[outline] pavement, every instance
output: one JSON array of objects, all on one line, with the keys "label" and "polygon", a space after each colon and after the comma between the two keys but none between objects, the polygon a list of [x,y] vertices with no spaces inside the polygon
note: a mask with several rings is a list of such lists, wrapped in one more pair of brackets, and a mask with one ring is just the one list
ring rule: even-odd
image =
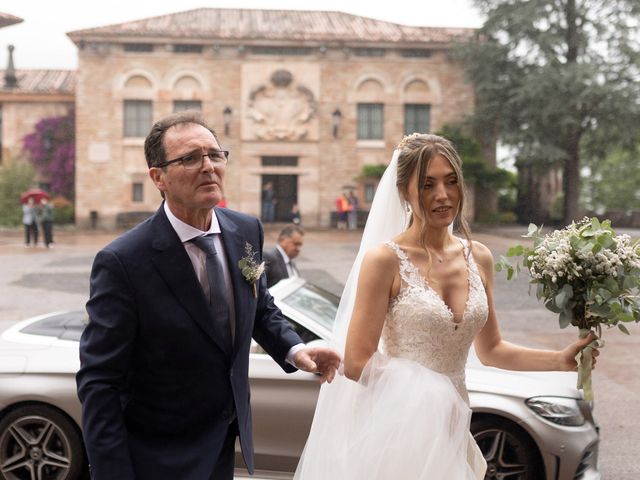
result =
[{"label": "pavement", "polygon": [[[0,230],[0,331],[21,319],[54,311],[83,308],[88,296],[88,283],[91,264],[97,251],[112,240],[119,233],[62,229],[55,230],[55,243],[52,248],[25,248],[22,230]],[[640,403],[637,399],[640,386],[640,325],[631,325],[629,337],[616,330],[605,331],[606,347],[602,349],[597,368],[594,372],[595,410],[601,429],[599,464],[604,479],[640,480]],[[515,281],[507,281],[504,274],[496,273],[495,277],[494,298],[503,338],[529,347],[560,349],[575,340],[576,332],[569,329],[560,330],[555,315],[545,309],[528,291],[527,277],[523,275]],[[303,276],[312,282],[340,295],[358,249],[361,231],[310,230],[305,234],[305,244],[296,262]],[[488,246],[497,259],[510,246],[521,241],[526,226],[476,228],[473,237]],[[265,248],[275,244],[279,228],[267,226],[265,230]],[[640,238],[639,230],[625,231],[635,238]]]}]

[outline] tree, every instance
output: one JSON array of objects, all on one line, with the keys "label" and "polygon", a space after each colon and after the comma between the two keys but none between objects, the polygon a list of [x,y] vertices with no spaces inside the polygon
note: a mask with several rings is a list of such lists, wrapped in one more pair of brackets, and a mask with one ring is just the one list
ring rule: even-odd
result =
[{"label": "tree", "polygon": [[69,199],[74,199],[75,144],[75,116],[73,110],[69,110],[66,115],[41,119],[35,126],[35,131],[24,137],[23,144],[24,149],[28,154],[31,162],[39,173],[48,180],[51,186],[52,193],[59,194]]},{"label": "tree", "polygon": [[640,2],[636,0],[475,0],[475,4],[487,18],[476,41],[462,46],[458,51],[476,88],[477,103],[475,121],[479,128],[496,133],[503,143],[516,148],[519,165],[535,165],[539,171],[555,166],[562,169],[563,215],[565,224],[579,216],[580,168],[585,156],[603,156],[614,148],[634,149],[640,132],[636,127],[640,118],[640,51],[638,32],[640,17]]},{"label": "tree", "polygon": [[609,210],[630,211],[640,211],[640,158],[629,151],[617,150],[600,160],[589,165],[589,174],[585,179],[584,190],[587,207],[599,213]]},{"label": "tree", "polygon": [[35,172],[33,167],[25,162],[19,162],[17,161],[5,166],[0,166],[0,225],[7,226],[17,226],[21,225],[22,219],[22,209],[20,201],[20,195],[26,190],[35,184]]}]

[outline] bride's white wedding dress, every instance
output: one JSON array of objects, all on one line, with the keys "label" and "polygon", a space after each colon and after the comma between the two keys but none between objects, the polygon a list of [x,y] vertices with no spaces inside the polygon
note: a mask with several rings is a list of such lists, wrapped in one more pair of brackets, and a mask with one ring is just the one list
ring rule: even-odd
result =
[{"label": "bride's white wedding dress", "polygon": [[381,336],[381,352],[374,354],[357,383],[338,376],[331,385],[323,386],[310,435],[295,476],[299,480],[466,480],[484,479],[486,463],[469,432],[471,414],[465,382],[465,363],[473,338],[486,322],[488,311],[487,298],[477,267],[465,241],[461,240],[464,246],[469,281],[468,296],[462,320],[456,323],[452,312],[441,297],[433,290],[398,245],[392,242],[385,243],[398,255],[402,284],[399,293],[389,306]]}]

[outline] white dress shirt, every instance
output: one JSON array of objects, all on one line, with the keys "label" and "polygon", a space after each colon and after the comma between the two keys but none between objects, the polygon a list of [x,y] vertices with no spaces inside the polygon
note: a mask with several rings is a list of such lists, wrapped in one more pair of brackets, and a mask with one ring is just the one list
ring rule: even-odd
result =
[{"label": "white dress shirt", "polygon": [[282,247],[278,244],[276,244],[276,248],[280,253],[282,256],[284,260],[287,271],[289,277],[297,277],[299,276],[297,270],[296,270],[291,262],[291,260]]}]

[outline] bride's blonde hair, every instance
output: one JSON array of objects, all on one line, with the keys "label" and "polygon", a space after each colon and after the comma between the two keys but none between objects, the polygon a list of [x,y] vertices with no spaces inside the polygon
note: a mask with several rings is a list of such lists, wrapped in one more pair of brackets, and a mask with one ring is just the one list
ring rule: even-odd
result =
[{"label": "bride's blonde hair", "polygon": [[[464,214],[466,197],[466,191],[462,169],[462,160],[450,141],[443,137],[431,134],[414,133],[404,137],[397,147],[399,151],[396,185],[403,199],[407,202],[409,184],[413,174],[416,170],[419,186],[426,179],[428,167],[433,158],[438,154],[447,159],[456,173],[460,199],[453,224],[464,236],[471,246],[470,229]],[[425,243],[426,234],[428,229],[427,223],[423,222],[420,234],[422,246],[428,254],[431,263],[431,254]],[[419,196],[419,207],[422,218],[427,218],[423,197]],[[409,227],[413,222],[414,218],[411,212]]]}]

